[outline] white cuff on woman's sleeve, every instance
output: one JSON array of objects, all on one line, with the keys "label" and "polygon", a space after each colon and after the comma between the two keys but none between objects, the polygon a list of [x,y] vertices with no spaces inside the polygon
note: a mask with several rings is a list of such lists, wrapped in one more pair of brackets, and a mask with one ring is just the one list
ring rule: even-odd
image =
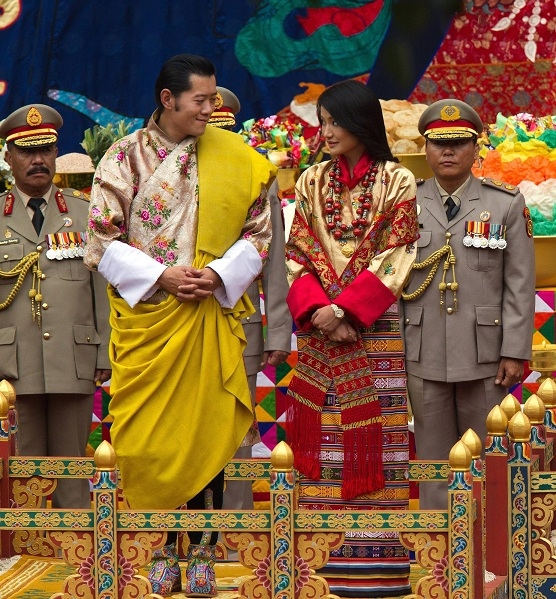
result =
[{"label": "white cuff on woman's sleeve", "polygon": [[214,260],[206,266],[218,273],[224,285],[214,290],[214,295],[222,307],[233,308],[252,282],[260,273],[262,269],[262,260],[256,248],[246,240],[239,240],[225,252],[222,258]]},{"label": "white cuff on woman's sleeve", "polygon": [[119,241],[112,241],[106,250],[98,266],[98,271],[104,276],[107,281],[117,289],[121,297],[133,308],[140,300],[149,298],[158,288],[156,282],[167,267],[163,264],[159,263],[140,250]]}]

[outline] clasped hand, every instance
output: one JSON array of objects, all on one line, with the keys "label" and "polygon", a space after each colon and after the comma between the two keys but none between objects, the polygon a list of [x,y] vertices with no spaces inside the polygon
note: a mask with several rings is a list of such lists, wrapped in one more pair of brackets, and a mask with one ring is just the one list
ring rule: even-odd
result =
[{"label": "clasped hand", "polygon": [[174,295],[180,301],[202,301],[212,296],[215,289],[219,287],[222,283],[220,276],[213,270],[207,267],[199,270],[190,266],[175,266],[166,268],[157,281],[161,288]]},{"label": "clasped hand", "polygon": [[332,341],[339,342],[352,342],[356,340],[357,336],[357,330],[344,318],[337,318],[330,306],[326,306],[316,310],[313,314],[311,321],[313,326]]}]

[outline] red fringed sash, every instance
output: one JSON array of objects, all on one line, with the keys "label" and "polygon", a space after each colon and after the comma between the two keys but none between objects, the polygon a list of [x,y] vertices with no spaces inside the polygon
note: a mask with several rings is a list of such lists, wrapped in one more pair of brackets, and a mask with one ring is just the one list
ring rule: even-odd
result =
[{"label": "red fringed sash", "polygon": [[[354,343],[335,343],[313,329],[311,333],[299,335],[298,360],[295,373],[288,388],[288,397],[292,400],[287,411],[287,424],[288,440],[294,453],[295,467],[308,478],[320,479],[321,416],[327,392],[331,385],[335,389],[341,409],[344,455],[342,498],[349,499],[384,487],[382,460],[382,421],[380,405],[375,390],[371,366],[359,333]],[[412,201],[399,204],[395,213],[377,215],[366,238],[355,253],[339,279],[321,244],[302,217],[296,211],[286,249],[287,257],[296,260],[318,276],[328,297],[333,299],[367,267],[372,257],[386,249],[414,241],[409,235],[414,229],[406,225],[415,211]]]},{"label": "red fringed sash", "polygon": [[294,399],[288,417],[288,432],[294,454],[296,468],[310,478],[319,479],[320,475],[321,415],[327,391],[333,383],[340,402],[344,445],[344,466],[342,498],[349,499],[384,486],[382,467],[381,433],[382,429],[380,405],[376,396],[371,368],[361,338],[352,343],[337,343],[313,333],[300,353],[296,372],[288,388],[288,394]]}]

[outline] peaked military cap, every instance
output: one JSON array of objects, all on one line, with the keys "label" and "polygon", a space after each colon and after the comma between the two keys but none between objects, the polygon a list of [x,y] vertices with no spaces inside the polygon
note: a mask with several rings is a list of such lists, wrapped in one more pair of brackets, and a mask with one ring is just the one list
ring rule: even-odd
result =
[{"label": "peaked military cap", "polygon": [[22,107],[13,112],[0,123],[0,138],[4,138],[8,142],[12,142],[16,145],[22,147],[39,147],[49,145],[56,143],[58,136],[58,130],[63,124],[63,120],[60,114],[54,109],[49,106],[42,104],[30,104]]},{"label": "peaked military cap", "polygon": [[214,111],[209,119],[209,124],[218,127],[233,127],[236,123],[235,115],[240,111],[240,102],[236,95],[231,91],[223,87],[217,86],[217,96]]},{"label": "peaked military cap", "polygon": [[422,114],[418,123],[418,130],[426,139],[439,140],[464,139],[469,138],[478,137],[483,130],[483,125],[480,116],[471,106],[464,102],[456,99],[449,98],[437,101],[430,105]]}]

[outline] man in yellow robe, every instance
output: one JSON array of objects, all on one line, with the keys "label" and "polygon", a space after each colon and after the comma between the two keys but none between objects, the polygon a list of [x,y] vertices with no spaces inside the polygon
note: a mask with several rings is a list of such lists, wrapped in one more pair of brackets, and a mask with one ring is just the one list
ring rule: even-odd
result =
[{"label": "man in yellow robe", "polygon": [[[214,65],[204,57],[182,54],[167,60],[154,86],[158,107],[145,127],[114,143],[97,167],[91,197],[85,265],[102,273],[109,283],[112,334],[111,343],[112,374],[110,411],[113,417],[111,432],[125,497],[133,509],[175,509],[187,503],[188,509],[204,508],[205,488],[214,494],[214,508],[222,507],[223,469],[238,448],[253,419],[250,397],[242,356],[245,340],[240,320],[254,310],[244,292],[260,272],[268,254],[271,237],[270,208],[266,192],[276,172],[271,163],[245,144],[237,134],[207,126],[217,95]],[[179,588],[179,569],[167,551],[163,565],[151,577],[154,591],[163,594]],[[175,577],[165,576],[173,569]]]}]

